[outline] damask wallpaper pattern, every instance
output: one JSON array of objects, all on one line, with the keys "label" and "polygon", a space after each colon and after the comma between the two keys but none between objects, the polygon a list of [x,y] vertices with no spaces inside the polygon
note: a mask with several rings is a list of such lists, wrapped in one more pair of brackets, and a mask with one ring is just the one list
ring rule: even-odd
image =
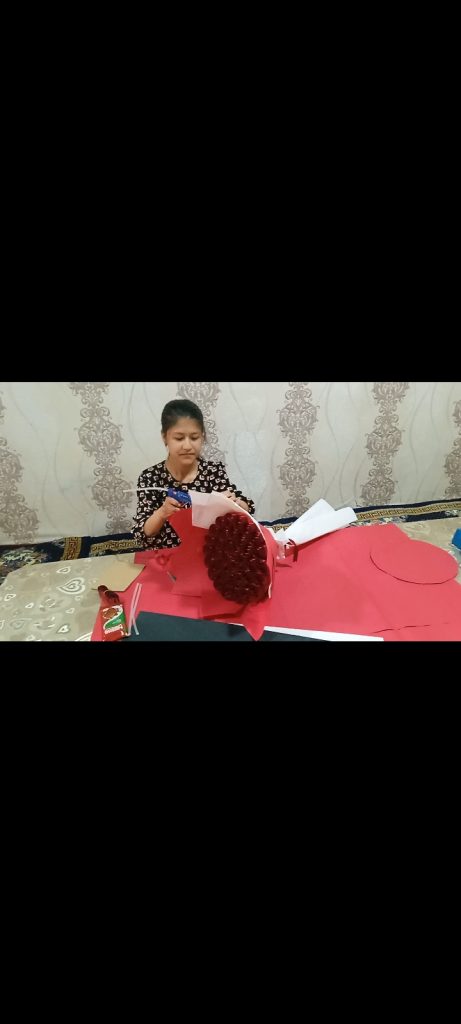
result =
[{"label": "damask wallpaper pattern", "polygon": [[309,491],[316,474],[316,464],[310,457],[309,437],[313,432],[318,421],[318,408],[312,402],[312,393],[307,382],[289,382],[290,388],[285,397],[285,404],[279,415],[279,424],[282,436],[288,439],[288,447],[285,453],[285,460],[280,469],[280,479],[288,498],[285,510],[286,516],[301,516],[309,506]]},{"label": "damask wallpaper pattern", "polygon": [[301,513],[322,496],[334,506],[416,502],[461,496],[461,382],[0,382],[0,544],[48,540],[71,535],[98,535],[129,531],[136,500],[134,486],[141,470],[165,457],[160,432],[160,415],[165,402],[182,394],[201,405],[207,425],[206,457],[226,461],[231,478],[256,501],[258,518],[269,520]]},{"label": "damask wallpaper pattern", "polygon": [[[0,536],[5,535],[8,539],[18,537],[21,542],[33,541],[38,532],[39,522],[36,511],[27,506],[24,496],[20,493],[19,488],[23,474],[23,469],[18,454],[9,449],[6,438],[0,436]],[[0,397],[0,428],[4,420],[5,410]]]},{"label": "damask wallpaper pattern", "polygon": [[461,494],[461,400],[456,402],[453,415],[454,421],[458,429],[458,435],[454,443],[453,448],[446,460],[445,465],[446,472],[449,480],[449,484],[445,492],[446,497],[451,498],[458,498]]},{"label": "damask wallpaper pattern", "polygon": [[379,409],[372,432],[368,437],[366,446],[372,465],[366,485],[362,489],[362,505],[388,504],[392,502],[396,489],[396,482],[393,478],[393,461],[403,443],[403,434],[399,426],[398,408],[409,388],[409,382],[375,382],[373,386],[373,394]]},{"label": "damask wallpaper pattern", "polygon": [[94,472],[96,481],[90,489],[96,506],[102,511],[107,513],[106,529],[108,533],[126,533],[131,527],[131,519],[128,513],[131,502],[128,494],[129,482],[122,478],[122,470],[116,462],[123,443],[121,428],[111,420],[110,411],[104,404],[104,398],[109,388],[109,382],[68,382],[70,389],[81,402],[80,416],[82,424],[77,431],[81,448],[93,459],[97,467]]}]

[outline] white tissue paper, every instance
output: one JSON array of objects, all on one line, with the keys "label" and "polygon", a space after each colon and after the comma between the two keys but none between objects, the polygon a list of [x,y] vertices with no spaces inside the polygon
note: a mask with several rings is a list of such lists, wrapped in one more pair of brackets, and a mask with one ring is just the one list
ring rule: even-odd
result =
[{"label": "white tissue paper", "polygon": [[298,546],[343,528],[358,520],[353,508],[346,508],[336,511],[322,498],[294,523],[285,530],[281,530],[276,533],[272,531],[278,544],[285,545],[292,541]]},{"label": "white tissue paper", "polygon": [[259,524],[251,515],[231,500],[225,497],[220,492],[205,493],[192,491],[188,493],[192,503],[192,521],[194,526],[204,529],[209,529],[215,522],[218,517],[232,512],[240,514],[248,518],[257,525],[262,533]]}]

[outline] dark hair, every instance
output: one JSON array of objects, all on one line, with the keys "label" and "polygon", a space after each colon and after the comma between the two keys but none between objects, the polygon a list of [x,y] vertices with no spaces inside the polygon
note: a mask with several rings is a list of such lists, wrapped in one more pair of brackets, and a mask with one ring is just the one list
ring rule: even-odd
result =
[{"label": "dark hair", "polygon": [[179,399],[168,402],[163,410],[161,419],[162,425],[162,431],[165,435],[168,430],[174,427],[180,418],[189,418],[195,420],[200,426],[204,435],[206,434],[203,414],[199,407],[192,401],[185,399]]}]

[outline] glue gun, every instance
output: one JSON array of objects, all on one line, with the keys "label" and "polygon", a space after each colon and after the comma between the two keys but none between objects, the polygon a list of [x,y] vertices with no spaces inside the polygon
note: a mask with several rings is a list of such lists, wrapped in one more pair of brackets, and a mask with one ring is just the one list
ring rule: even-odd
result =
[{"label": "glue gun", "polygon": [[156,487],[138,487],[138,493],[145,492],[160,491],[164,493],[167,493],[168,497],[172,498],[180,503],[185,508],[192,508],[192,500],[189,493],[173,488],[167,488],[155,486]]},{"label": "glue gun", "polygon": [[177,501],[185,508],[190,508],[192,505],[191,499],[189,494],[180,490],[177,490],[173,488],[169,488],[167,492],[168,497],[172,498]]}]

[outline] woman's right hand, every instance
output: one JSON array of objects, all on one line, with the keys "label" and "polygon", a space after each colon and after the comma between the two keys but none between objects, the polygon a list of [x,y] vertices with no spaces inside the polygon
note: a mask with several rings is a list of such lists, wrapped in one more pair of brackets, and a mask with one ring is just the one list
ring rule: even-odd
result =
[{"label": "woman's right hand", "polygon": [[165,522],[170,519],[179,511],[184,507],[176,500],[168,496],[160,510],[162,514],[163,518]]}]

